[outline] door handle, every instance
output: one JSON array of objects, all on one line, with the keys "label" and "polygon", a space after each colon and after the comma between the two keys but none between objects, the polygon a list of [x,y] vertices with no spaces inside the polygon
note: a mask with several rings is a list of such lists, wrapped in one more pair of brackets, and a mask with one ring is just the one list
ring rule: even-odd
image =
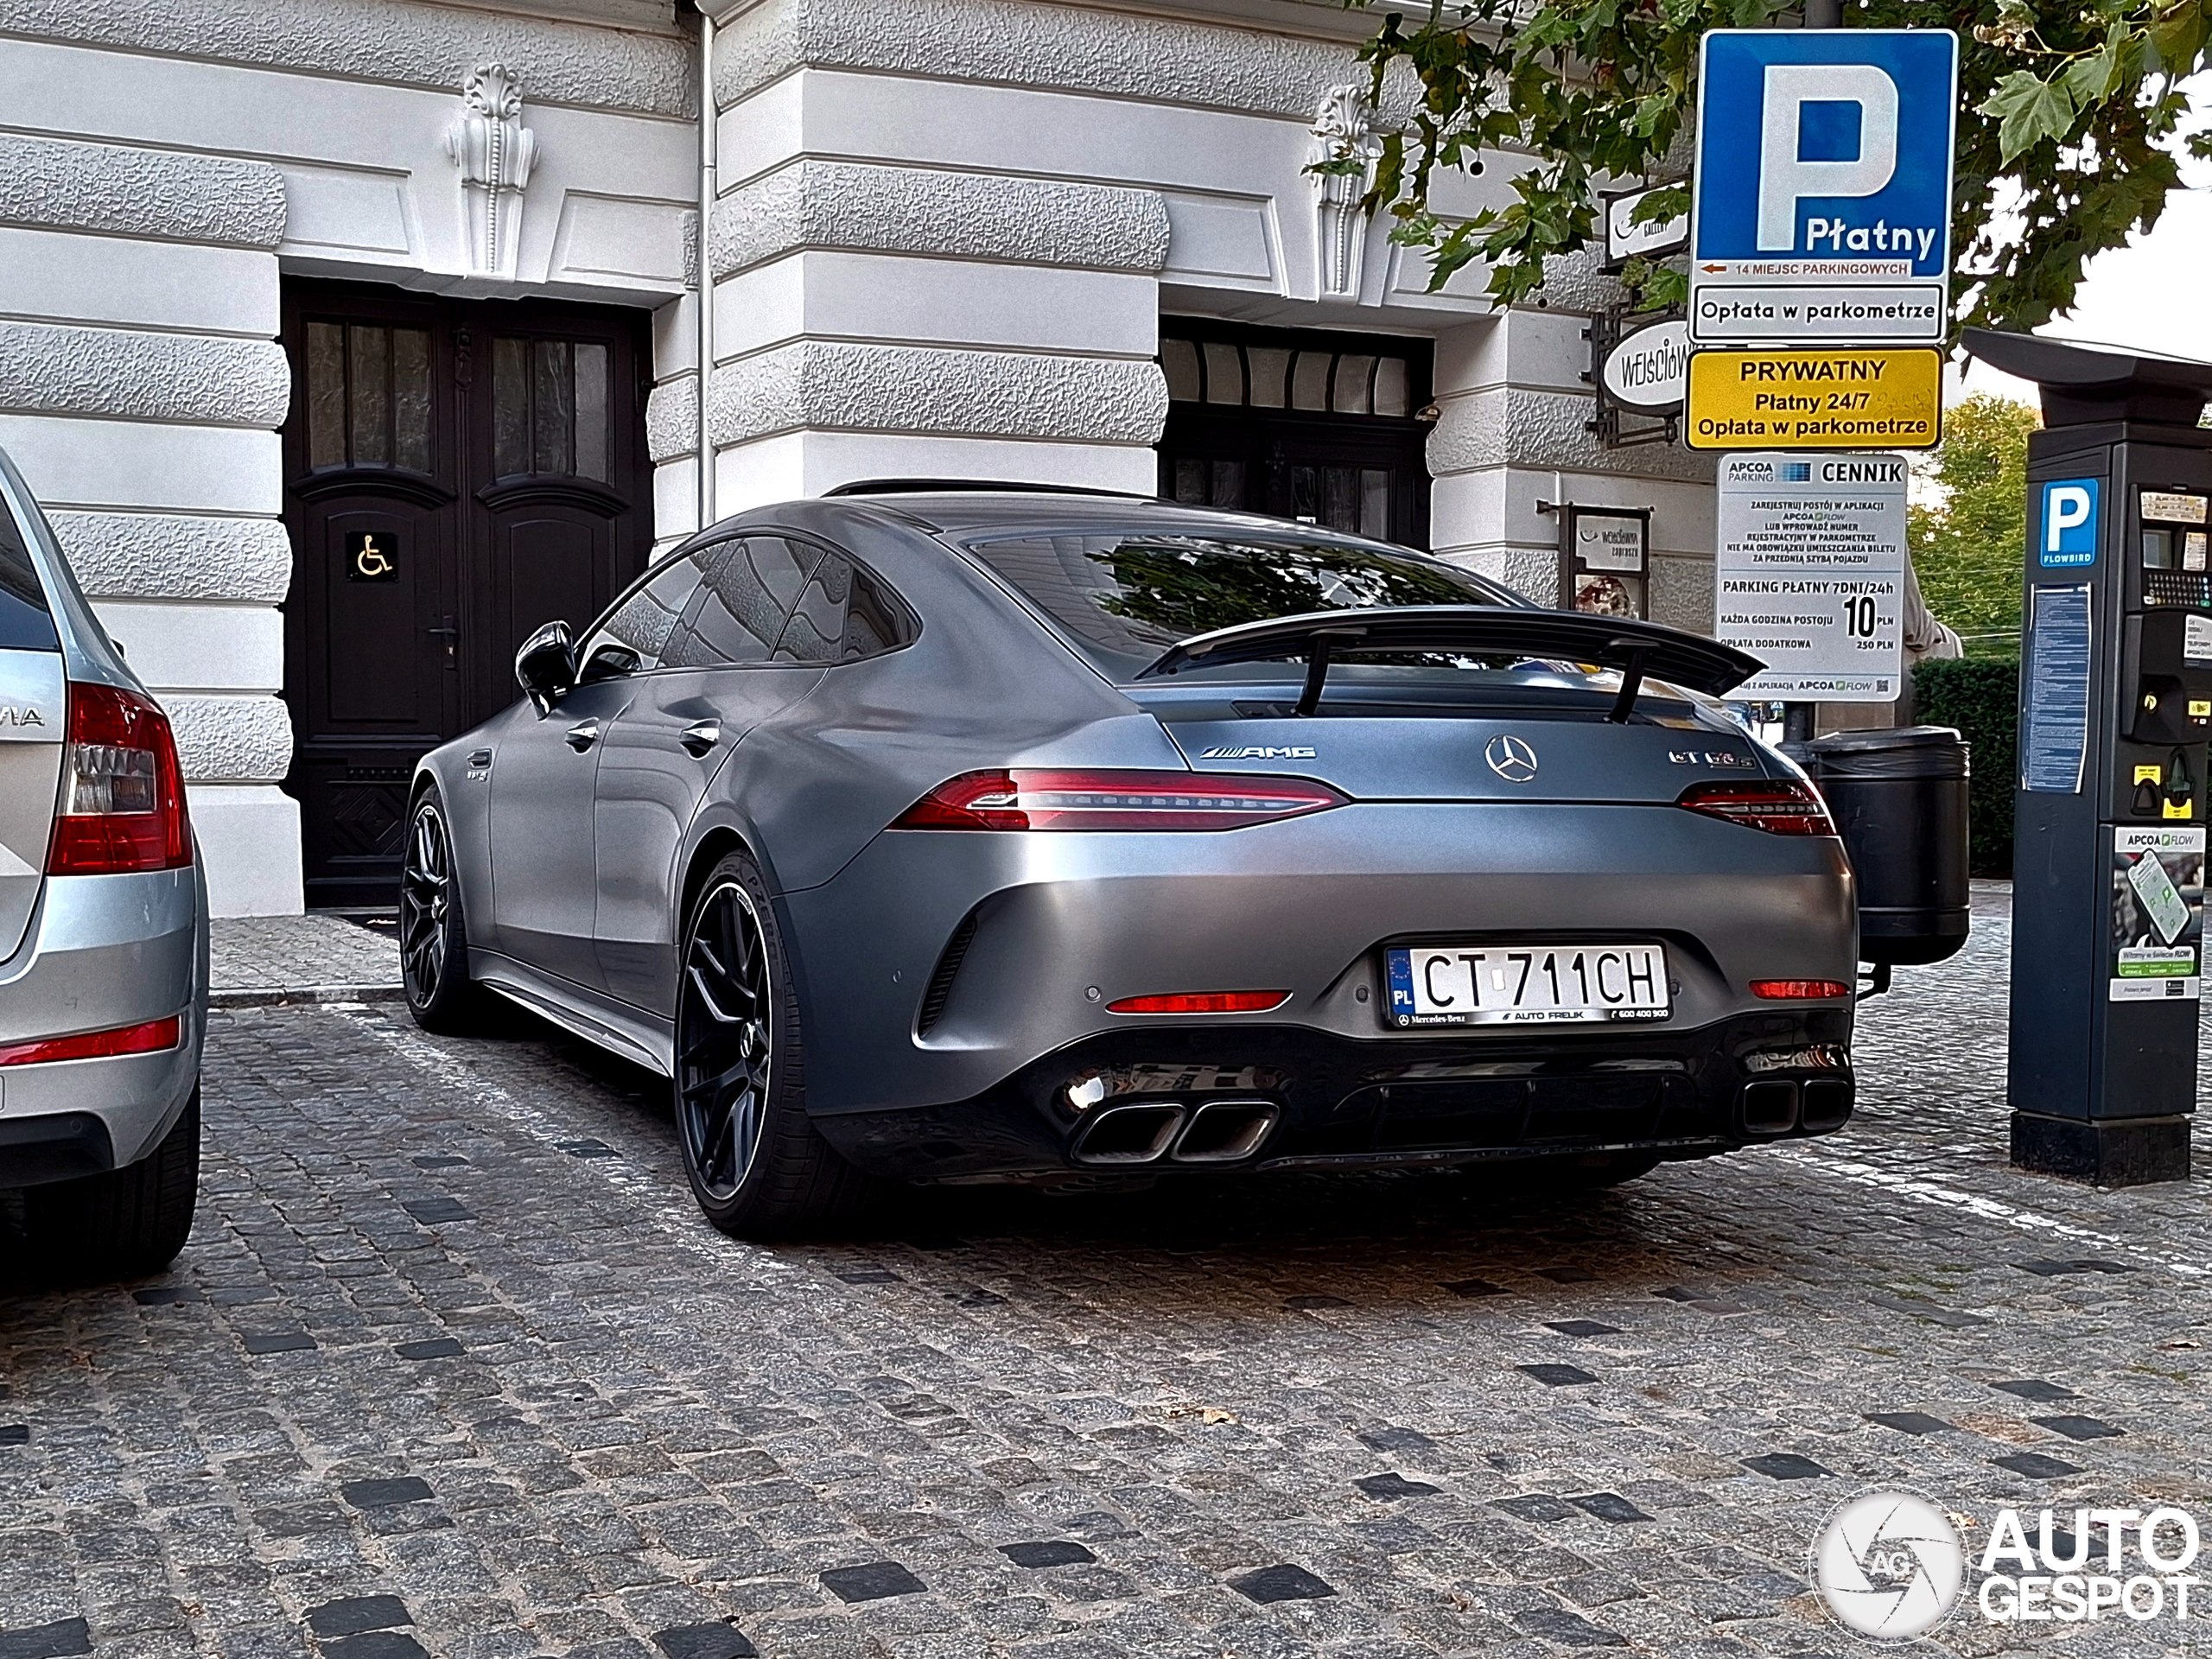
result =
[{"label": "door handle", "polygon": [[451,615],[442,616],[440,626],[428,626],[423,630],[427,634],[444,639],[445,665],[448,671],[457,671],[457,643],[459,633],[455,618]]},{"label": "door handle", "polygon": [[589,749],[601,735],[601,722],[595,716],[567,729],[564,739],[573,749],[581,753]]},{"label": "door handle", "polygon": [[702,757],[720,741],[721,728],[718,720],[705,719],[695,722],[685,728],[680,735],[679,742],[694,757]]}]

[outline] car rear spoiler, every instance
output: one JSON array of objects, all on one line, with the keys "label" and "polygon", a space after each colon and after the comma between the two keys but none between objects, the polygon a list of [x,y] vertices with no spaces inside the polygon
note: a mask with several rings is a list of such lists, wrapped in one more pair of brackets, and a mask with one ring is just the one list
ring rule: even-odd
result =
[{"label": "car rear spoiler", "polygon": [[1722,696],[1761,670],[1759,659],[1707,638],[1648,621],[1573,612],[1485,605],[1436,605],[1326,611],[1240,625],[1192,637],[1169,648],[1136,677],[1168,676],[1187,669],[1303,656],[1308,663],[1305,685],[1295,711],[1302,715],[1316,712],[1332,657],[1351,653],[1437,652],[1476,655],[1499,654],[1592,664],[1621,671],[1623,684],[1609,720],[1625,722],[1646,674],[1707,695]]}]

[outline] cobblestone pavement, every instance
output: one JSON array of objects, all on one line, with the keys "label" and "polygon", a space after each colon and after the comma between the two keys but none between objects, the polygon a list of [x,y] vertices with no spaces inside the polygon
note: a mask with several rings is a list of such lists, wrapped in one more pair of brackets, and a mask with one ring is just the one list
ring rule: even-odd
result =
[{"label": "cobblestone pavement", "polygon": [[373,928],[334,914],[218,919],[211,925],[210,979],[215,1004],[235,1007],[334,999],[398,1000],[402,993],[393,925],[382,924]]},{"label": "cobblestone pavement", "polygon": [[[426,1039],[389,1005],[238,1008],[219,1014],[209,1052],[207,1166],[200,1230],[169,1276],[137,1287],[0,1293],[0,1659],[48,1655],[646,1659],[1182,1656],[1539,1656],[1594,1647],[1694,1656],[1870,1652],[1827,1621],[1805,1582],[1806,1544],[1829,1507],[1862,1485],[1909,1484],[1957,1511],[2095,1503],[2210,1509],[2203,1282],[2212,1261],[2201,1185],[2097,1193],[2005,1166],[2001,1039],[2005,893],[1988,888],[1971,954],[1867,1006],[1861,1118],[1830,1140],[1670,1169],[1597,1198],[1518,1203],[1455,1179],[1299,1180],[1123,1198],[931,1198],[886,1236],[764,1250],[721,1239],[692,1210],[658,1086],[531,1023],[474,1042]],[[2187,1626],[1991,1627],[1965,1609],[1936,1638],[1946,1652],[2188,1653]]]}]

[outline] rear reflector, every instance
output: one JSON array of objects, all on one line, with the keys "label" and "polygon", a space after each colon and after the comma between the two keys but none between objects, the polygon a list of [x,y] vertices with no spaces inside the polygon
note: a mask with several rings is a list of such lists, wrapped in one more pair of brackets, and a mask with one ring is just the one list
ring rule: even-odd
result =
[{"label": "rear reflector", "polygon": [[1847,983],[1832,980],[1814,979],[1810,980],[1764,980],[1751,982],[1750,988],[1756,997],[1769,1000],[1818,1000],[1842,998],[1852,995],[1853,988]]},{"label": "rear reflector", "polygon": [[1707,783],[1693,785],[1678,798],[1678,806],[1771,833],[1787,836],[1834,836],[1836,832],[1822,800],[1808,785],[1791,779],[1751,783]]},{"label": "rear reflector", "polygon": [[1346,804],[1346,798],[1327,785],[1303,779],[1128,770],[1014,770],[966,772],[937,786],[898,818],[891,828],[912,830],[1104,831],[1224,830],[1296,817]]},{"label": "rear reflector", "polygon": [[69,687],[67,746],[63,762],[61,789],[48,858],[47,874],[55,876],[156,871],[187,867],[192,862],[192,842],[179,764],[169,721],[156,705],[137,692],[105,684],[73,682]]},{"label": "rear reflector", "polygon": [[1289,991],[1260,990],[1225,992],[1166,994],[1125,998],[1108,1004],[1108,1012],[1124,1014],[1184,1014],[1264,1012],[1281,1007],[1292,995]]},{"label": "rear reflector", "polygon": [[129,1027],[3,1046],[0,1046],[0,1066],[30,1065],[167,1051],[179,1046],[181,1022],[177,1015]]}]

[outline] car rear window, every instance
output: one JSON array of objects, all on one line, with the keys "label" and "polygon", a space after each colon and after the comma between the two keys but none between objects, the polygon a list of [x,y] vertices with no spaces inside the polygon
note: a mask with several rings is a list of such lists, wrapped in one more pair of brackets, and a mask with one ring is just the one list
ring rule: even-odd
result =
[{"label": "car rear window", "polygon": [[974,540],[964,543],[968,550],[1058,622],[1113,674],[1134,673],[1183,639],[1232,626],[1323,610],[1432,604],[1524,605],[1509,590],[1438,560],[1346,543],[1197,537],[1135,531]]},{"label": "car rear window", "polygon": [[59,642],[48,604],[22,532],[4,505],[0,505],[0,649],[56,649]]}]

